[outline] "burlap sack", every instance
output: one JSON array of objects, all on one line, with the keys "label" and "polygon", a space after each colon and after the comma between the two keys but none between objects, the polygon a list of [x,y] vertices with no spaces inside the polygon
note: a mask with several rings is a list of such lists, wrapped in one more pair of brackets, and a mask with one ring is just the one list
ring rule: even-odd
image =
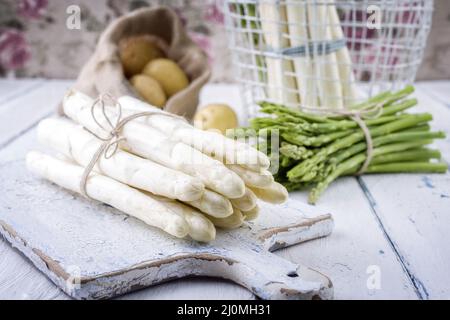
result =
[{"label": "burlap sack", "polygon": [[168,111],[191,119],[195,113],[199,100],[199,92],[201,88],[209,79],[210,73],[206,54],[188,37],[177,14],[169,7],[146,8],[134,11],[113,21],[102,34],[98,42],[95,52],[82,69],[73,88],[95,98],[101,93],[107,92],[117,97],[124,95],[129,95],[139,97],[138,93],[133,89],[124,75],[119,56],[118,45],[120,40],[132,36],[148,35],[158,37],[168,44],[167,56],[179,65],[189,77],[190,83],[187,88],[170,97],[164,109]]}]

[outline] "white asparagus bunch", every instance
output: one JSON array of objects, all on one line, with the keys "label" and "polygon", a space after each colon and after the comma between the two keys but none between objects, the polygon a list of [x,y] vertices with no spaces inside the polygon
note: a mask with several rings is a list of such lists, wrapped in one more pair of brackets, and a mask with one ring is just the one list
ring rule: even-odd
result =
[{"label": "white asparagus bunch", "polygon": [[[198,179],[178,171],[160,165],[150,160],[141,158],[122,150],[119,150],[109,158],[101,157],[94,168],[96,172],[106,175],[130,186],[172,199],[177,199],[185,202],[205,213],[219,217],[225,217],[231,215],[233,211],[231,203],[226,197],[206,189],[202,182]],[[80,164],[86,167],[101,145],[101,141],[79,126],[65,119],[44,119],[38,126],[38,138],[40,143],[49,147]]]},{"label": "white asparagus bunch", "polygon": [[[125,150],[145,158],[150,159],[160,164],[198,178],[209,188],[230,198],[237,198],[242,196],[245,191],[245,185],[238,175],[225,167],[223,163],[208,156],[184,143],[172,140],[171,137],[152,127],[144,124],[138,121],[130,121],[124,127],[122,131],[122,135],[125,139],[121,146]],[[103,128],[109,127],[107,121],[103,115],[100,108],[94,109],[94,115],[103,127],[98,126],[91,113],[91,107],[94,102],[91,98],[80,93],[75,94],[69,93],[65,98],[63,102],[64,113],[70,118],[96,134],[96,135],[104,137],[109,135]],[[116,122],[119,114],[111,107],[104,110],[111,122]]]},{"label": "white asparagus bunch", "polygon": [[[108,204],[148,224],[179,238],[188,236],[197,241],[208,242],[215,238],[217,228],[237,228],[247,220],[255,219],[259,211],[257,198],[278,204],[287,198],[287,191],[275,182],[267,169],[270,164],[266,156],[246,144],[194,128],[186,122],[128,96],[118,100],[123,104],[122,117],[145,111],[158,113],[135,119],[125,124],[120,133],[121,140],[117,151],[99,157],[86,181],[86,196]],[[104,142],[100,138],[109,136],[107,115],[112,124],[120,118],[118,110],[113,106],[106,105],[103,114],[101,108],[92,108],[95,100],[78,92],[69,92],[63,102],[64,112],[72,119],[45,119],[38,125],[38,137],[40,142],[58,153],[57,158],[31,151],[27,157],[28,168],[33,172],[63,187],[82,194],[80,184],[84,171]],[[205,148],[200,145],[207,142],[211,147]],[[219,145],[228,147],[220,150]]]}]

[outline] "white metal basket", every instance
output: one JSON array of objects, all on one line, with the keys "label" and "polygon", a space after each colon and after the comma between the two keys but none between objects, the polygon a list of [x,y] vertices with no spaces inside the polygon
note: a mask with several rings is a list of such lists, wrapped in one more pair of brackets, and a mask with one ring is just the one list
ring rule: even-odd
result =
[{"label": "white metal basket", "polygon": [[243,86],[243,95],[247,109],[247,115],[251,117],[257,114],[257,101],[267,100],[296,108],[348,108],[361,100],[386,90],[392,90],[413,82],[423,54],[431,23],[433,0],[250,0],[224,0],[225,21],[237,79]]}]

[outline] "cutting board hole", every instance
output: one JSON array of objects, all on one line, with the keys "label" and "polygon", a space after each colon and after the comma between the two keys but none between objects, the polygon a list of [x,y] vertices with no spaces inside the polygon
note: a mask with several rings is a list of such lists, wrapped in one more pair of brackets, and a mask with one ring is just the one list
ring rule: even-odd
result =
[{"label": "cutting board hole", "polygon": [[286,275],[289,277],[295,278],[293,277],[298,277],[298,276],[297,272],[293,271],[290,272]]}]

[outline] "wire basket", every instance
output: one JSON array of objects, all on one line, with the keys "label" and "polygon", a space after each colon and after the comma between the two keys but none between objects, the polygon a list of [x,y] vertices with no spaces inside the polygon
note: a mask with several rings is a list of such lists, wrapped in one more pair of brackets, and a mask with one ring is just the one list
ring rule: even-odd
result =
[{"label": "wire basket", "polygon": [[244,102],[248,117],[256,116],[258,109],[256,102],[263,100],[280,103],[293,108],[331,108],[335,109],[348,108],[380,92],[399,88],[414,81],[417,70],[421,62],[431,24],[433,5],[433,0],[258,0],[224,0],[224,11],[229,44],[238,82],[242,84]]}]

